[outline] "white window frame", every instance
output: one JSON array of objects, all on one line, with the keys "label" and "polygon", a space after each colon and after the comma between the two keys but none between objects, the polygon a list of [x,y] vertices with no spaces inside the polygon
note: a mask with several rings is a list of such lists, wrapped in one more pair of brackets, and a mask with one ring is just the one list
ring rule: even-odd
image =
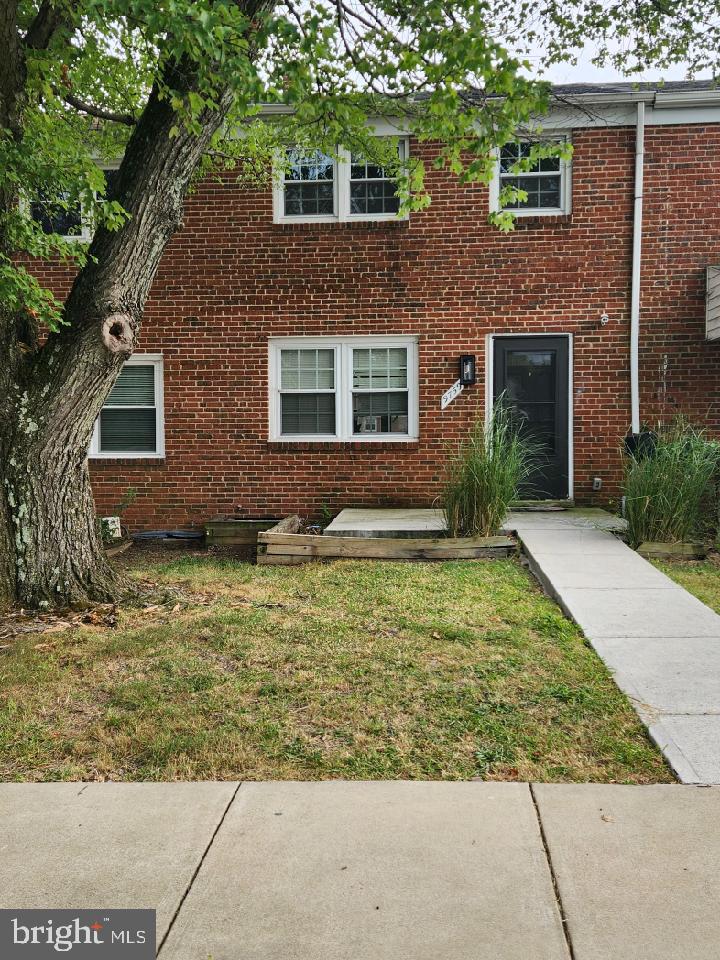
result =
[{"label": "white window frame", "polygon": [[[80,201],[80,211],[81,229],[79,234],[68,235],[64,234],[59,235],[65,240],[70,241],[88,243],[92,239],[94,232],[94,226],[89,217],[85,214],[82,203]],[[115,170],[119,169],[121,160],[104,162],[100,165],[100,169],[104,172],[108,170]],[[23,212],[28,216],[32,216],[31,206],[32,200],[24,199],[21,202]]]},{"label": "white window frame", "polygon": [[[560,206],[552,208],[531,208],[527,207],[519,208],[509,207],[505,208],[501,206],[499,197],[501,188],[500,163],[500,148],[494,150],[495,160],[493,177],[489,185],[489,201],[490,211],[494,213],[503,212],[508,212],[517,217],[534,217],[567,215],[571,213],[572,205],[572,162],[560,157],[560,193],[561,201]],[[545,142],[570,142],[570,137],[565,134],[544,133],[540,139]],[[527,139],[521,137],[517,139],[521,142]]]},{"label": "white window frame", "polygon": [[[101,451],[100,446],[100,416],[95,422],[88,455],[92,459],[160,459],[165,457],[164,406],[164,381],[163,358],[162,354],[133,354],[123,365],[154,365],[154,381],[156,424],[156,449],[152,451]],[[113,409],[123,409],[114,404]]]},{"label": "white window frame", "polygon": [[[271,441],[287,443],[304,442],[358,442],[362,443],[413,442],[419,438],[418,367],[418,338],[410,335],[389,336],[356,336],[269,338],[269,437]],[[407,349],[408,401],[408,433],[353,434],[352,350],[378,348],[401,347]],[[336,433],[332,434],[281,434],[281,352],[285,349],[334,349],[335,363]],[[390,392],[380,389],[373,392]],[[316,392],[304,390],[299,393]],[[398,388],[395,392],[405,392]]]},{"label": "white window frame", "polygon": [[[334,214],[285,216],[284,196],[285,184],[282,169],[277,170],[273,180],[273,212],[274,222],[279,224],[390,221],[400,221],[408,219],[407,214],[393,213],[373,213],[351,214],[350,206],[351,152],[345,149],[339,149],[333,161]],[[409,158],[409,138],[404,136],[393,138],[397,140],[404,159]]]}]

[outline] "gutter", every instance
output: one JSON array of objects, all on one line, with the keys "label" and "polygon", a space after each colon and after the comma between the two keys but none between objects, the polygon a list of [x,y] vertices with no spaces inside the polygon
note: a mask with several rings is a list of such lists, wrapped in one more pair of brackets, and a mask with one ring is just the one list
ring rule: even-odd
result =
[{"label": "gutter", "polygon": [[632,250],[631,283],[630,334],[630,382],[631,404],[631,432],[637,435],[640,431],[639,361],[640,294],[643,220],[644,150],[645,116],[645,103],[640,100],[637,105],[634,195],[633,239]]}]

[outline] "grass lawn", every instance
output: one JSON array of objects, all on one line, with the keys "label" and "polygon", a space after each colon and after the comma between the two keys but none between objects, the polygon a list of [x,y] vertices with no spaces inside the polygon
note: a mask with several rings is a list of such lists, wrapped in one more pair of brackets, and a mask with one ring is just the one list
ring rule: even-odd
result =
[{"label": "grass lawn", "polygon": [[676,562],[664,561],[656,561],[655,566],[717,612],[720,613],[720,555],[714,553],[708,561],[680,561]]},{"label": "grass lawn", "polygon": [[118,610],[116,627],[90,623],[16,637],[0,654],[0,780],[96,779],[467,779],[653,782],[673,779],[634,713],[581,636],[516,561],[421,563],[346,561],[289,568],[260,567],[206,556],[186,556],[161,560],[130,553],[124,563],[136,579],[163,585],[165,597]]}]

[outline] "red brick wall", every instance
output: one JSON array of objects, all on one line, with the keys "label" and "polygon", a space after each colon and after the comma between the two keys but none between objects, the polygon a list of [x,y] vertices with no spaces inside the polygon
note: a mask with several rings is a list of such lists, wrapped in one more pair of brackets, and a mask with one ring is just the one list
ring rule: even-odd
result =
[{"label": "red brick wall", "polygon": [[[599,128],[574,131],[573,212],[567,217],[521,219],[508,236],[487,225],[487,189],[461,186],[442,171],[427,174],[433,205],[407,222],[371,224],[273,225],[270,191],[241,190],[232,180],[205,183],[188,199],[185,225],[168,247],[148,303],[139,350],[164,355],[166,458],[162,461],[94,461],[91,469],[100,513],[111,512],[129,486],[139,494],[125,518],[134,527],[198,524],[213,515],[241,510],[251,515],[318,514],[321,509],[366,504],[430,504],[440,491],[445,446],[483,412],[486,335],[492,333],[572,333],[574,337],[574,400],[575,498],[592,503],[592,476],[604,479],[598,503],[618,494],[621,440],[630,421],[628,359],[634,129]],[[648,128],[641,369],[644,418],[654,419],[660,410],[682,410],[720,427],[717,410],[720,346],[704,343],[704,266],[720,260],[719,171],[720,126]],[[420,360],[420,441],[406,444],[348,443],[283,444],[267,442],[267,339],[274,335],[379,334],[417,334]],[[478,382],[441,413],[439,398],[457,377],[457,356],[467,351],[478,355]],[[669,356],[665,380],[658,374],[664,355]],[[599,318],[606,311],[611,323],[601,328]]]}]

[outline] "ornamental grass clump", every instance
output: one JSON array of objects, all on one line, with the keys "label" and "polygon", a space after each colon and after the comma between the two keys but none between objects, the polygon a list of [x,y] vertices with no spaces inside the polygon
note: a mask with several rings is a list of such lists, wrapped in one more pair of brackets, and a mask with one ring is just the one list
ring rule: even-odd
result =
[{"label": "ornamental grass clump", "polygon": [[717,527],[716,483],[720,464],[720,449],[716,443],[708,441],[702,431],[681,420],[659,431],[652,448],[629,455],[626,464],[624,490],[629,544],[636,549],[642,542],[682,542],[712,539]]},{"label": "ornamental grass clump", "polygon": [[467,438],[449,455],[442,504],[448,536],[491,536],[497,533],[512,502],[518,499],[520,490],[538,464],[537,446],[521,434],[516,412],[504,402],[496,402],[488,422],[477,421]]}]

